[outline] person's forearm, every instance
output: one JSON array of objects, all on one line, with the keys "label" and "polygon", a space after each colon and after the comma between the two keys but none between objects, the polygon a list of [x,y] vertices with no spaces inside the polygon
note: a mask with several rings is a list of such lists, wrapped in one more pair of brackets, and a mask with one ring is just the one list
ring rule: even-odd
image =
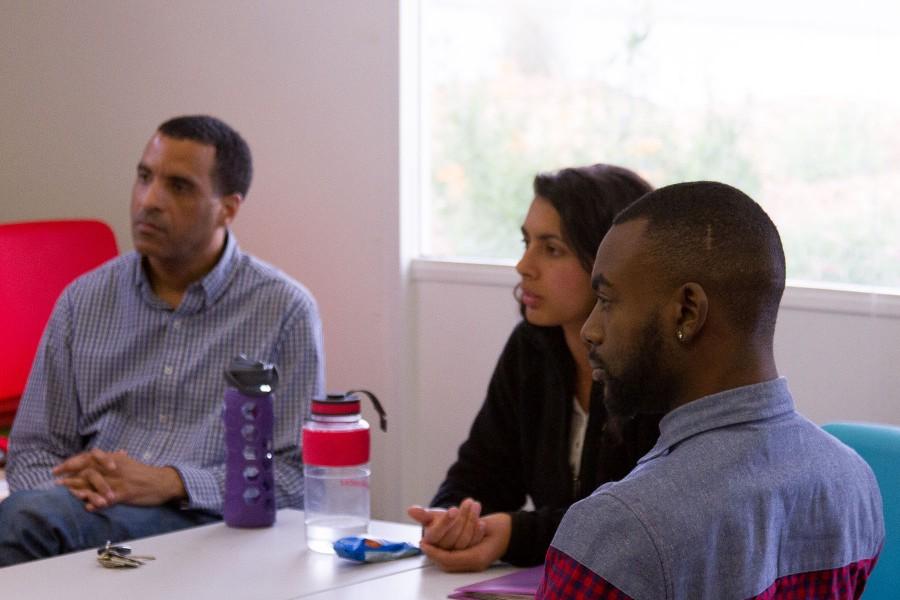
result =
[{"label": "person's forearm", "polygon": [[187,499],[187,493],[181,477],[179,473],[174,467],[167,466],[165,467],[160,467],[158,475],[160,492],[163,497],[163,503],[174,501],[182,501]]},{"label": "person's forearm", "polygon": [[172,466],[180,477],[184,491],[182,499],[182,508],[198,509],[220,514],[223,508],[223,496],[225,473],[225,465],[221,464],[213,467],[203,468],[192,465],[176,464]]},{"label": "person's forearm", "polygon": [[52,473],[52,468],[62,460],[46,451],[37,450],[19,451],[15,453],[10,453],[6,469],[6,478],[11,492],[27,489],[47,488],[55,485],[55,478]]},{"label": "person's forearm", "polygon": [[518,511],[511,513],[512,522],[510,543],[501,559],[516,566],[532,566],[542,562],[555,532],[567,508],[545,508],[540,510],[526,511]]}]

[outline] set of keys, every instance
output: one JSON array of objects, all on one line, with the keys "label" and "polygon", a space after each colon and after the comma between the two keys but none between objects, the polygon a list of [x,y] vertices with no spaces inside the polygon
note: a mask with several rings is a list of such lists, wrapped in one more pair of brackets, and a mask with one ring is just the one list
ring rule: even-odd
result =
[{"label": "set of keys", "polygon": [[136,568],[144,565],[147,560],[155,560],[155,557],[147,555],[133,555],[130,547],[126,545],[114,545],[108,540],[105,545],[97,549],[97,560],[104,568]]}]

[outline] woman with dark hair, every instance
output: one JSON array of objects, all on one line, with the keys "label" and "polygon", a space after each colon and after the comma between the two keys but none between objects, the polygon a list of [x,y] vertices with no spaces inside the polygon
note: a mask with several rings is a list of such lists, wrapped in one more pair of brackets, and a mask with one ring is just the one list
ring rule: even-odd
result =
[{"label": "woman with dark hair", "polygon": [[515,288],[524,319],[513,331],[501,355],[490,382],[485,401],[431,505],[435,508],[411,507],[407,513],[423,525],[422,551],[445,570],[482,570],[498,559],[520,566],[540,565],[563,514],[572,503],[589,495],[599,484],[622,478],[653,445],[658,437],[658,418],[638,417],[623,423],[609,422],[604,408],[602,385],[592,381],[587,349],[579,332],[596,302],[589,279],[595,254],[616,213],[653,188],[635,173],[619,167],[601,164],[536,175],[534,182],[534,198],[522,227],[525,249],[516,267],[522,282]]}]

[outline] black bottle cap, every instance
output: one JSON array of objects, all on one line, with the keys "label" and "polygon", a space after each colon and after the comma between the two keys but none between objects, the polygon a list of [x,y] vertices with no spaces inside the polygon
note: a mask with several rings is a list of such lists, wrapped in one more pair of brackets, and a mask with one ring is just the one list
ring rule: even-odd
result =
[{"label": "black bottle cap", "polygon": [[275,392],[279,381],[279,377],[276,365],[260,361],[253,361],[244,354],[240,354],[232,360],[228,368],[224,372],[225,379],[234,387],[243,394],[251,396],[264,396]]}]

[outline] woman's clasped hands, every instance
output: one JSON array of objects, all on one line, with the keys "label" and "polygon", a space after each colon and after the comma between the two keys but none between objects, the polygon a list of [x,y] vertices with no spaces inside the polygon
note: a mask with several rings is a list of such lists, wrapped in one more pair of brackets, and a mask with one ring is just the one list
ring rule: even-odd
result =
[{"label": "woman's clasped hands", "polygon": [[408,515],[422,525],[423,533],[420,545],[422,552],[445,571],[482,571],[505,554],[509,543],[511,528],[511,519],[508,513],[496,513],[481,517],[481,503],[471,498],[466,498],[458,507],[442,508],[427,508],[415,505],[408,509]]}]

